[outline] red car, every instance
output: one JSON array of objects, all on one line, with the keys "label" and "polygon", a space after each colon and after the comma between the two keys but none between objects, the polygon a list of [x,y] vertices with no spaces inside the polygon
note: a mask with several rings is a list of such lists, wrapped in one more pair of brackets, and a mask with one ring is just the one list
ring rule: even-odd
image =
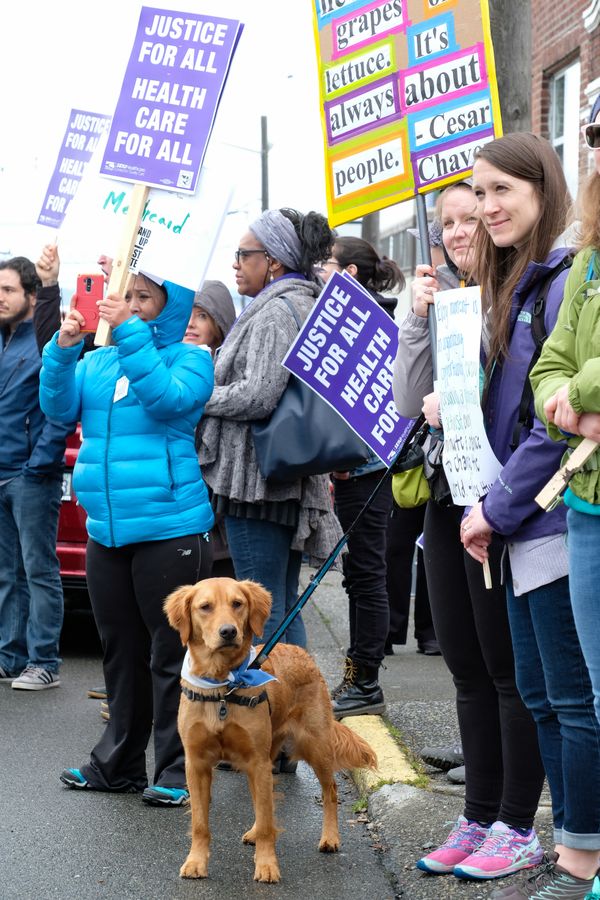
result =
[{"label": "red car", "polygon": [[86,523],[86,513],[79,504],[72,483],[72,474],[81,441],[81,430],[79,424],[77,430],[67,438],[65,457],[65,468],[63,476],[62,500],[58,523],[57,550],[66,609],[88,608],[89,604],[87,589],[85,562],[87,538]]}]

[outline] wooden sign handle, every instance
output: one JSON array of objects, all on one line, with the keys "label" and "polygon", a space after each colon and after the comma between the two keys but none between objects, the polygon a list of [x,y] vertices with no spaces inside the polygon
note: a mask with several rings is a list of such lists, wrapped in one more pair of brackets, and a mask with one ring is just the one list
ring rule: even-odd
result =
[{"label": "wooden sign handle", "polygon": [[536,503],[545,510],[552,508],[555,500],[559,497],[566,488],[572,475],[581,469],[599,446],[598,442],[585,438],[574,450],[567,461],[555,474],[535,498]]},{"label": "wooden sign handle", "polygon": [[[129,272],[129,268],[143,213],[150,189],[148,185],[138,183],[134,185],[124,227],[122,238],[116,255],[113,260],[112,269],[106,293],[117,293],[124,297],[130,282],[135,276]],[[111,328],[105,320],[100,318],[94,341],[95,346],[109,346],[111,339]]]}]

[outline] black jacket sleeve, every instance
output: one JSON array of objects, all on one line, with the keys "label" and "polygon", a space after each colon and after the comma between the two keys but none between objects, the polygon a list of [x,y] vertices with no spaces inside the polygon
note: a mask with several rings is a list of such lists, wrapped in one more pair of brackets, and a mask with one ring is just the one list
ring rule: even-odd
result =
[{"label": "black jacket sleeve", "polygon": [[38,288],[34,310],[33,323],[36,340],[40,354],[47,343],[56,331],[60,329],[61,323],[60,303],[61,297],[59,284],[51,286]]}]

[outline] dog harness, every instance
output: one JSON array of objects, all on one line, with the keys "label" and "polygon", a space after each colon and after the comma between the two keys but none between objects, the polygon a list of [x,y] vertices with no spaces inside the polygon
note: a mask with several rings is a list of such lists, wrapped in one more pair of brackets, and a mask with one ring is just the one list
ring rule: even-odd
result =
[{"label": "dog harness", "polygon": [[[216,702],[220,703],[218,714],[219,720],[224,720],[228,714],[227,704],[232,703],[236,705],[254,708],[269,698],[265,689],[260,694],[251,696],[238,696],[233,692],[243,685],[237,685],[233,687],[224,695],[211,695],[201,694],[193,691],[181,684],[181,690],[184,696],[191,701],[210,702]],[[270,703],[269,705],[269,714],[270,712]]]}]

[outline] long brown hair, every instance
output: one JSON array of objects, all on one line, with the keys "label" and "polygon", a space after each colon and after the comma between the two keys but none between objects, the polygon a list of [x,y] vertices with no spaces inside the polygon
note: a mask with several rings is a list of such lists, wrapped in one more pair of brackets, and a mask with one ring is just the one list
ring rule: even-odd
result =
[{"label": "long brown hair", "polygon": [[510,319],[513,294],[530,261],[543,263],[555,241],[566,227],[571,202],[565,178],[559,158],[548,141],[531,133],[511,133],[486,144],[475,152],[475,160],[482,159],[506,174],[533,184],[540,206],[540,214],[527,239],[520,247],[497,247],[480,219],[475,235],[475,278],[481,286],[482,296],[489,305],[490,347],[487,365],[488,374],[495,361],[500,362],[507,357],[510,334]]},{"label": "long brown hair", "polygon": [[580,206],[581,219],[578,229],[578,243],[579,249],[591,247],[600,251],[600,175],[595,170],[589,176],[580,193],[579,208]]}]

